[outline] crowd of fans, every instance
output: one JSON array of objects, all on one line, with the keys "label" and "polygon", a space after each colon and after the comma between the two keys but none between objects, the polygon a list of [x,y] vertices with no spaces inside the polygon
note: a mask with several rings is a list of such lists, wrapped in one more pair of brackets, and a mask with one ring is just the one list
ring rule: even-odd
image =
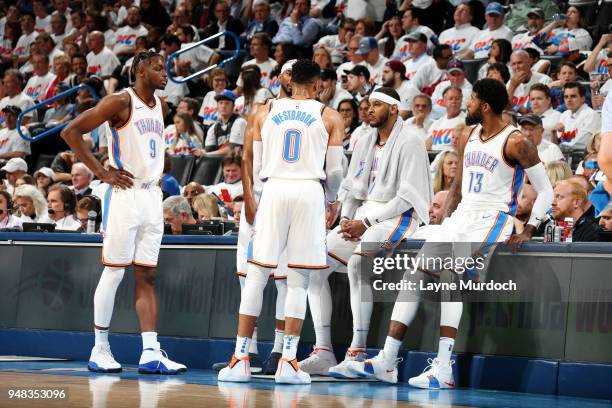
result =
[{"label": "crowd of fans", "polygon": [[[70,151],[52,151],[55,160],[46,167],[34,168],[32,145],[19,135],[35,136],[94,106],[99,98],[131,85],[130,68],[135,53],[153,48],[167,56],[219,32],[230,31],[240,37],[241,59],[239,70],[217,68],[183,85],[171,81],[157,94],[170,105],[164,133],[168,156],[162,187],[165,195],[164,218],[173,233],[181,233],[181,225],[217,218],[239,219],[242,204],[241,153],[248,113],[254,104],[279,95],[281,68],[295,58],[311,58],[323,69],[319,101],[340,112],[345,122],[345,150],[349,156],[360,136],[374,130],[368,124],[368,95],[380,85],[395,88],[402,99],[401,116],[432,153],[432,175],[436,196],[430,213],[432,225],[438,223],[446,194],[455,176],[459,159],[456,148],[465,127],[465,108],[475,79],[486,77],[504,82],[509,93],[505,119],[517,126],[537,147],[556,191],[550,219],[574,218],[574,240],[598,240],[598,230],[612,231],[612,209],[596,159],[600,143],[601,106],[612,85],[607,66],[612,63],[612,34],[609,27],[589,26],[598,6],[597,2],[534,0],[507,2],[444,0],[112,0],[19,0],[15,6],[0,2],[0,158],[5,176],[0,197],[0,228],[20,228],[23,222],[54,223],[59,230],[86,230],[89,211],[99,212],[104,187]],[[223,176],[219,183],[205,186],[192,182],[182,186],[172,175],[170,156],[223,157]],[[171,64],[172,75],[180,79],[224,59],[236,46],[232,37],[223,36],[182,54]],[[85,136],[94,154],[108,167],[108,127],[107,123]],[[536,195],[527,184],[515,220],[516,231],[521,233]],[[33,110],[28,109],[81,83],[89,86]],[[16,118],[26,110],[19,128]]]}]

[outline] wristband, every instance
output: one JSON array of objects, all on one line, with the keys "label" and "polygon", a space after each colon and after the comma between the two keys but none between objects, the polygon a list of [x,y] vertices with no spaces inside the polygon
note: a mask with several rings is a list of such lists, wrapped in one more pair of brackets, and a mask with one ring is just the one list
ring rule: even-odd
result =
[{"label": "wristband", "polygon": [[363,223],[366,227],[367,228],[371,227],[372,225],[368,219],[366,218],[368,217],[364,217],[364,219],[362,221]]}]

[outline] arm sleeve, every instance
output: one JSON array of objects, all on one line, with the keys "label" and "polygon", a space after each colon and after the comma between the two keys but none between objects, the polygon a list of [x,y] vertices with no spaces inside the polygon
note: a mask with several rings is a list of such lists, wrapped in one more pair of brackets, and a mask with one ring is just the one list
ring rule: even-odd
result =
[{"label": "arm sleeve", "polygon": [[400,215],[411,208],[413,208],[411,204],[402,198],[398,196],[396,196],[384,205],[380,207],[374,209],[367,214],[368,221],[373,225],[381,222],[388,219],[396,217]]},{"label": "arm sleeve", "polygon": [[343,178],[343,170],[342,166],[343,152],[342,146],[328,146],[326,157],[326,165],[325,169],[326,175],[326,185],[327,201],[332,202],[336,201],[338,192]]},{"label": "arm sleeve", "polygon": [[525,170],[527,177],[537,193],[537,197],[532,209],[531,215],[527,224],[533,225],[537,229],[540,223],[545,217],[546,213],[552,204],[553,198],[553,189],[549,179],[545,171],[544,165],[541,162]]},{"label": "arm sleeve", "polygon": [[355,198],[350,191],[346,191],[346,195],[342,204],[341,213],[341,218],[345,217],[353,220],[357,208],[361,205],[361,201]]}]

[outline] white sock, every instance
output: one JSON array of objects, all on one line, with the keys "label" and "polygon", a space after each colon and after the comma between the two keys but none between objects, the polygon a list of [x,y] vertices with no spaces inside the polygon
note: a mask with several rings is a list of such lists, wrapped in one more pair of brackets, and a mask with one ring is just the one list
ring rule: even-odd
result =
[{"label": "white sock", "polygon": [[275,332],[274,343],[272,351],[274,353],[282,353],[283,348],[284,332],[285,331],[276,329]]},{"label": "white sock", "polygon": [[143,344],[143,350],[148,349],[158,349],[157,334],[156,332],[143,332],[141,333]]},{"label": "white sock", "polygon": [[104,330],[101,330],[96,328],[94,329],[95,335],[95,346],[105,345],[108,344],[108,329]]},{"label": "white sock", "polygon": [[257,327],[255,327],[253,333],[250,343],[249,349],[249,353],[258,354],[257,334]]},{"label": "white sock", "polygon": [[353,332],[353,336],[352,341],[350,347],[352,349],[365,349],[367,341],[368,329],[355,329],[354,327]]},{"label": "white sock", "polygon": [[319,348],[328,349],[331,351],[332,347],[331,340],[331,327],[328,325],[324,326],[315,326],[316,342],[315,348]]},{"label": "white sock", "polygon": [[450,360],[455,340],[452,338],[444,337],[440,337],[439,342],[439,347],[437,357],[439,361],[445,364],[450,364]]},{"label": "white sock", "polygon": [[290,361],[296,358],[297,349],[299,341],[300,336],[284,335],[284,341],[282,357]]},{"label": "white sock", "polygon": [[237,337],[234,356],[238,358],[246,357],[248,356],[248,352],[251,339],[247,338],[249,337],[244,337],[238,336]]},{"label": "white sock", "polygon": [[384,346],[385,360],[390,364],[394,364],[399,352],[400,346],[401,348],[402,341],[389,336],[387,336]]}]

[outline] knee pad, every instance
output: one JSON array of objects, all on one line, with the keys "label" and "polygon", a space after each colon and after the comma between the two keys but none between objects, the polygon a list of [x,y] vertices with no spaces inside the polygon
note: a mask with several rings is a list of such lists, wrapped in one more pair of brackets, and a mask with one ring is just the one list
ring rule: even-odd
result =
[{"label": "knee pad", "polygon": [[288,288],[286,279],[275,279],[275,284],[277,292],[276,304],[275,317],[276,320],[285,320],[285,307],[287,295]]},{"label": "knee pad", "polygon": [[254,264],[249,264],[248,271],[244,286],[241,295],[241,300],[239,312],[241,314],[258,317],[261,311],[263,300],[263,293],[269,277],[269,268],[265,268]]},{"label": "knee pad", "polygon": [[309,282],[309,274],[314,272],[292,268],[289,268],[288,272],[287,283],[288,287],[286,304],[285,309],[285,316],[298,319],[304,319],[306,313],[307,299],[307,290]]}]

